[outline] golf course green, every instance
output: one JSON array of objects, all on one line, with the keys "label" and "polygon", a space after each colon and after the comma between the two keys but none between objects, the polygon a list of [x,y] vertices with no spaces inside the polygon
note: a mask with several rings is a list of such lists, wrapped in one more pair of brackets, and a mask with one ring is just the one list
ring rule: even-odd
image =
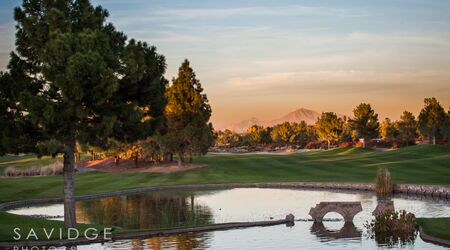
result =
[{"label": "golf course green", "polygon": [[[292,182],[296,181],[309,182],[373,182],[377,171],[381,167],[388,168],[392,175],[393,183],[405,183],[450,185],[450,147],[435,145],[418,145],[391,151],[379,151],[370,149],[352,148],[340,148],[324,151],[297,153],[287,155],[261,154],[216,154],[212,153],[194,160],[198,163],[207,164],[209,167],[182,172],[168,174],[160,173],[109,173],[92,171],[76,174],[76,194],[80,195],[106,192],[141,187],[186,184],[274,182]],[[61,197],[63,180],[61,176],[28,177],[16,178],[0,176],[0,202],[37,198]],[[0,241],[11,240],[11,229],[9,223],[13,220],[21,228],[25,229],[33,225],[51,226],[59,228],[63,226],[61,222],[53,222],[38,218],[32,218],[0,212]],[[61,159],[62,157],[37,159],[33,154],[23,156],[5,156],[0,158],[0,166],[1,176],[6,168],[12,166],[18,168],[22,168],[45,165]],[[418,220],[424,229],[432,235],[448,239],[447,220],[435,219],[431,220]],[[80,224],[81,228],[88,226]]]},{"label": "golf course green", "polygon": [[[450,147],[435,145],[418,145],[391,151],[382,152],[370,149],[352,148],[340,148],[324,151],[297,153],[286,155],[252,154],[209,154],[203,157],[196,158],[195,162],[207,164],[206,168],[168,174],[162,173],[115,173],[93,172],[81,173],[76,175],[76,195],[99,193],[140,187],[185,184],[222,183],[282,182],[292,182],[296,181],[309,182],[373,182],[377,171],[381,167],[387,167],[391,173],[394,183],[433,184],[450,185]],[[0,186],[0,202],[24,199],[40,198],[61,197],[63,180],[61,176],[46,176],[42,177],[13,178],[1,177]],[[31,166],[33,162],[37,165],[42,161],[30,156],[7,156],[0,159],[0,167],[3,171],[8,165],[18,167],[22,165]],[[44,158],[46,163],[55,159]]]}]

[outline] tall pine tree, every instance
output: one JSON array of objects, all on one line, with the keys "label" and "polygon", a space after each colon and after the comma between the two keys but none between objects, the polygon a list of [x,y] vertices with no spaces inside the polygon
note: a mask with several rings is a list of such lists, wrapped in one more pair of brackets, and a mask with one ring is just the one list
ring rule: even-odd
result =
[{"label": "tall pine tree", "polygon": [[165,61],[163,56],[157,54],[155,48],[143,43],[130,40],[127,44],[125,35],[117,31],[111,23],[105,23],[109,13],[100,6],[94,8],[88,0],[24,0],[22,6],[15,9],[16,31],[16,53],[12,53],[7,72],[2,74],[0,94],[2,112],[14,118],[8,126],[12,133],[29,135],[32,141],[31,147],[26,148],[22,145],[14,145],[6,137],[1,139],[4,152],[25,151],[36,152],[40,155],[62,153],[64,157],[64,226],[72,227],[76,225],[74,196],[74,154],[77,142],[93,146],[102,146],[111,138],[126,142],[131,142],[149,135],[161,120],[165,104],[164,93],[166,81],[163,77],[165,70]]},{"label": "tall pine tree", "polygon": [[424,98],[424,106],[419,115],[418,118],[419,127],[421,132],[424,136],[429,138],[430,142],[431,140],[433,144],[436,144],[436,138],[443,138],[449,132],[446,130],[450,129],[444,125],[448,124],[447,119],[449,119],[444,109],[441,105],[437,100],[438,99],[434,98]]},{"label": "tall pine tree", "polygon": [[417,124],[416,120],[414,116],[411,112],[405,111],[404,111],[400,118],[400,121],[398,121],[398,137],[402,144],[406,144],[406,146],[409,146],[412,142],[414,145],[417,135]]},{"label": "tall pine tree", "polygon": [[171,86],[167,90],[166,95],[168,102],[166,108],[167,128],[167,132],[162,139],[165,149],[177,155],[179,165],[185,161],[185,155],[188,154],[191,156],[205,154],[213,142],[213,131],[212,126],[209,120],[212,112],[206,94],[203,94],[203,89],[193,70],[190,66],[190,62],[186,59],[182,64],[179,69],[177,78],[173,79]]}]

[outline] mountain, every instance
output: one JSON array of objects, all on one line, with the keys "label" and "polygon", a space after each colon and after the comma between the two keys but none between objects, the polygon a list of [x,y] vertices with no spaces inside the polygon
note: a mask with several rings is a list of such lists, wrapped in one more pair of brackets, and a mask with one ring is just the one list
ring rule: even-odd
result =
[{"label": "mountain", "polygon": [[260,120],[257,118],[254,117],[252,118],[235,123],[230,124],[224,127],[223,129],[229,129],[232,131],[238,132],[239,133],[244,132],[250,127],[253,125],[258,124],[256,125],[261,125],[265,124],[265,122]]},{"label": "mountain", "polygon": [[286,122],[297,122],[304,121],[308,124],[314,124],[317,120],[318,118],[321,114],[313,110],[306,109],[304,108],[300,108],[283,116],[280,118],[273,120],[269,121],[266,126],[271,126],[288,121]]},{"label": "mountain", "polygon": [[[300,108],[276,119],[265,121],[263,121],[257,118],[252,118],[234,123],[229,124],[219,129],[229,129],[239,133],[244,132],[251,126],[256,124],[264,127],[271,126],[285,122],[297,122],[304,121],[311,126],[313,123],[314,125],[321,113],[310,109]],[[345,115],[338,114],[339,117],[343,117]]]}]

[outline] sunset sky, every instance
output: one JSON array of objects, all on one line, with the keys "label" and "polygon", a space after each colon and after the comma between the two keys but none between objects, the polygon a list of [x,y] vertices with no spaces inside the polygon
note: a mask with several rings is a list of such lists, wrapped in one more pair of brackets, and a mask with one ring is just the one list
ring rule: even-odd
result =
[{"label": "sunset sky", "polygon": [[[176,75],[178,67],[184,58],[188,58],[202,83],[213,108],[213,120],[217,125],[250,118],[272,119],[301,107],[322,111],[332,111],[343,114],[351,114],[353,108],[361,102],[369,102],[381,116],[397,119],[403,110],[410,110],[416,115],[422,106],[424,97],[436,96],[447,111],[450,104],[450,0],[398,0],[346,1],[251,0],[243,1],[231,0],[223,1],[201,0],[184,1],[160,0],[94,0],[94,4],[99,4],[110,11],[110,21],[127,35],[156,46],[159,52],[166,56],[168,67],[166,76],[170,79]],[[14,32],[13,7],[21,4],[20,0],[2,0],[0,4],[0,69],[5,70],[9,52],[14,49]]]}]

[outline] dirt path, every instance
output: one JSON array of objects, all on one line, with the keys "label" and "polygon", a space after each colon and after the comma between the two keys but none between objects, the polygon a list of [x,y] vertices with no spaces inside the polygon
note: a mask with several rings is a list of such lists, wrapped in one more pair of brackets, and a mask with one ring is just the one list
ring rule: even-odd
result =
[{"label": "dirt path", "polygon": [[176,162],[170,163],[162,163],[158,165],[155,165],[152,163],[142,161],[138,162],[137,168],[133,160],[121,160],[117,166],[113,159],[108,158],[106,159],[87,161],[77,163],[77,169],[81,172],[90,171],[94,170],[104,172],[116,172],[123,173],[121,172],[132,173],[138,172],[155,173],[171,173],[185,171],[207,167],[207,165],[203,164],[197,164],[185,163],[179,167]]}]

